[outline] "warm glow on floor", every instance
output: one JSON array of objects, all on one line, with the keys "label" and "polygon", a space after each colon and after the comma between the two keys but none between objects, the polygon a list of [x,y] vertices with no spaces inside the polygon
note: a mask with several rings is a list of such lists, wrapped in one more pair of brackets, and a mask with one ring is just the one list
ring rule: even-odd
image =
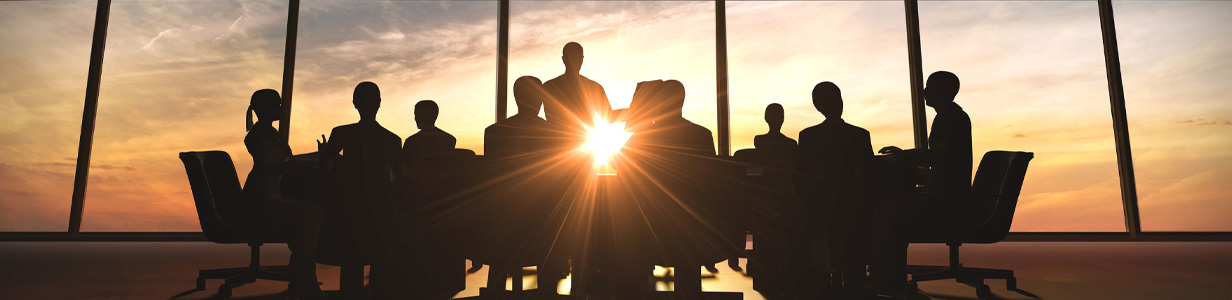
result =
[{"label": "warm glow on floor", "polygon": [[624,132],[625,123],[623,122],[608,124],[596,115],[595,127],[590,129],[588,139],[584,148],[594,154],[596,165],[600,166],[607,165],[610,157],[620,151],[620,150],[633,133]]}]

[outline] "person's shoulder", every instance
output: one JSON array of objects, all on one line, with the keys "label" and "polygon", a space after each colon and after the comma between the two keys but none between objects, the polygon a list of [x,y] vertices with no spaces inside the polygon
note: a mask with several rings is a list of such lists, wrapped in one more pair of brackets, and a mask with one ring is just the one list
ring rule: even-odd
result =
[{"label": "person's shoulder", "polygon": [[811,134],[822,130],[822,124],[818,124],[806,128],[802,130],[801,130],[799,135],[802,137],[807,134]]}]

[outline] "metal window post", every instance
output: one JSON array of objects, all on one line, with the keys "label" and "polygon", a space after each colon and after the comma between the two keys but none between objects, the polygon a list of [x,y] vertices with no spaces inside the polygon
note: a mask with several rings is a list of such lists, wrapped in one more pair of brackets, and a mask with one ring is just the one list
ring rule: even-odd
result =
[{"label": "metal window post", "polygon": [[295,58],[297,41],[299,6],[300,8],[300,0],[290,0],[289,4],[285,52],[284,59],[283,79],[282,86],[282,101],[283,115],[279,124],[279,131],[284,140],[289,141],[289,133],[292,113],[292,98],[295,64]]},{"label": "metal window post", "polygon": [[715,0],[716,22],[716,35],[717,85],[717,99],[718,141],[718,154],[724,156],[729,156],[731,155],[728,83],[727,46],[726,17],[725,19],[725,0]]},{"label": "metal window post", "polygon": [[500,0],[498,4],[498,51],[496,93],[496,121],[498,122],[507,118],[508,94],[508,65],[509,31],[509,0]]},{"label": "metal window post", "polygon": [[1098,7],[1100,16],[1107,75],[1116,150],[1126,229],[1132,237],[1136,238],[1137,234],[1141,232],[1141,228],[1137,202],[1136,181],[1134,175],[1131,151],[1119,57],[1111,0],[1098,0]]},{"label": "metal window post", "polygon": [[918,11],[918,4],[916,0],[904,0],[905,8],[908,42],[908,52],[912,108],[915,148],[920,149],[926,149],[928,145],[927,121],[925,111],[925,102],[921,94],[923,87],[923,81],[921,57],[920,35]]},{"label": "metal window post", "polygon": [[110,0],[99,0],[97,6],[88,75],[77,161],[76,166],[68,232],[76,234],[80,232],[89,171],[98,105],[102,67],[106,42],[107,28],[109,21]]}]

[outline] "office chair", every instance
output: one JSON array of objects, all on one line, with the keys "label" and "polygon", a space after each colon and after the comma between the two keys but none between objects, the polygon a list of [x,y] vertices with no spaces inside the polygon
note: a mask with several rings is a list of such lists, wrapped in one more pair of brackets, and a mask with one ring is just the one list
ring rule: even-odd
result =
[{"label": "office chair", "polygon": [[290,281],[290,266],[260,266],[260,246],[266,243],[286,243],[285,238],[278,236],[273,227],[260,221],[255,207],[245,201],[233,162],[227,153],[222,151],[204,151],[202,152],[183,152],[178,155],[185,165],[200,222],[201,228],[207,239],[215,243],[225,244],[246,243],[251,248],[249,267],[203,270],[199,271],[195,291],[204,291],[206,279],[225,279],[225,283],[219,287],[217,297],[224,299],[231,297],[233,288],[262,279],[284,281]]},{"label": "office chair", "polygon": [[976,288],[977,296],[982,299],[990,298],[992,294],[988,285],[984,284],[984,279],[1005,279],[1008,290],[1016,290],[1016,281],[1012,270],[973,268],[962,266],[959,257],[959,247],[964,243],[973,243],[986,244],[999,242],[1004,239],[1009,231],[1029,161],[1033,158],[1033,153],[1025,152],[991,151],[984,155],[977,170],[971,189],[971,207],[964,214],[964,222],[955,227],[957,240],[948,241],[938,236],[919,239],[912,239],[910,243],[946,243],[949,248],[949,266],[907,266],[907,272],[912,276],[907,288],[913,290],[918,288],[918,282],[953,278],[959,282]]}]

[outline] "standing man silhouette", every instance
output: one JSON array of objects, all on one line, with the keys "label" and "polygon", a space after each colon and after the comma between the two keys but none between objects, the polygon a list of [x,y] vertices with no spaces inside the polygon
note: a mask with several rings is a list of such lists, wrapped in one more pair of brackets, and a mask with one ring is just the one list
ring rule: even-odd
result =
[{"label": "standing man silhouette", "polygon": [[904,201],[900,195],[879,209],[885,220],[878,220],[878,224],[893,224],[875,235],[881,240],[876,245],[874,265],[870,267],[870,274],[879,288],[892,293],[901,292],[906,280],[906,259],[908,242],[913,235],[938,235],[949,241],[954,233],[953,227],[970,204],[970,194],[972,170],[972,145],[970,116],[954,101],[960,86],[959,78],[951,72],[939,71],[929,75],[923,92],[927,106],[933,107],[936,112],[928,140],[928,149],[903,150],[893,146],[883,148],[879,152],[890,156],[892,161],[903,162],[913,166],[930,166],[931,170],[926,183],[926,196],[920,201]]},{"label": "standing man silhouette", "polygon": [[813,104],[826,118],[822,123],[805,129],[800,132],[799,152],[796,167],[800,175],[796,187],[801,188],[804,211],[808,214],[805,233],[812,241],[813,267],[822,270],[839,269],[832,281],[840,291],[850,297],[854,297],[864,289],[865,275],[861,237],[865,231],[863,226],[868,166],[873,156],[869,131],[847,123],[842,119],[843,103],[840,89],[833,83],[827,81],[817,84],[812,92]]},{"label": "standing man silhouette", "polygon": [[613,111],[603,87],[598,83],[580,74],[584,56],[582,46],[575,42],[568,42],[563,49],[562,60],[565,66],[565,73],[544,83],[543,87],[549,96],[544,105],[544,111],[546,120],[556,126],[564,128],[569,134],[578,134],[578,140],[584,140],[586,128],[594,128],[597,116],[600,122],[611,122],[617,119],[623,110]]},{"label": "standing man silhouette", "polygon": [[[354,88],[353,104],[361,119],[356,123],[334,127],[327,139],[318,142],[321,169],[331,170],[335,176],[341,194],[336,213],[352,228],[344,238],[345,247],[371,253],[378,252],[363,248],[369,244],[366,238],[373,229],[378,229],[380,235],[387,235],[397,228],[392,225],[396,218],[392,214],[392,190],[395,177],[401,174],[401,164],[398,157],[401,139],[376,121],[376,116],[382,100],[378,86],[372,82],[361,82]],[[377,290],[390,287],[387,277],[388,260],[382,258],[372,263],[370,281]],[[363,290],[363,282],[342,282],[345,290]]]}]

